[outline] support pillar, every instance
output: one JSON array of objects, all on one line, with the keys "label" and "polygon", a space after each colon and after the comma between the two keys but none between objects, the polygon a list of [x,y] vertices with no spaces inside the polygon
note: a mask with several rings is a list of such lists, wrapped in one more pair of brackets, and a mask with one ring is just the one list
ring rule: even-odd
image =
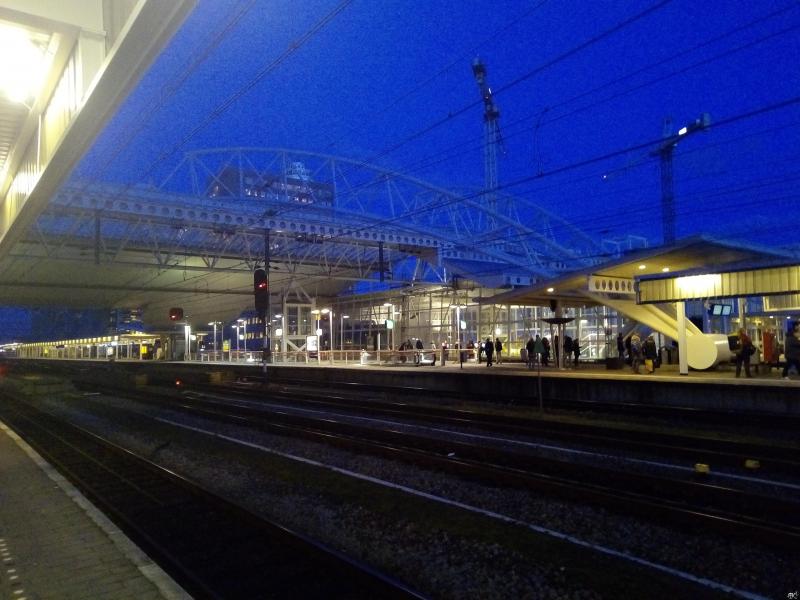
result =
[{"label": "support pillar", "polygon": [[738,312],[740,320],[740,327],[746,330],[747,332],[746,302],[746,298],[738,298]]},{"label": "support pillar", "polygon": [[685,301],[680,301],[676,303],[677,327],[678,335],[679,359],[679,375],[688,375],[688,353],[686,329]]}]

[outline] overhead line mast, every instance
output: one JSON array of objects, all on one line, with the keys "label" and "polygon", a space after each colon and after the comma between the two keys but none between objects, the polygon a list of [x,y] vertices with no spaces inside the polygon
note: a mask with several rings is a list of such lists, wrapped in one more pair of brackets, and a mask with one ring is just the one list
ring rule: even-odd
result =
[{"label": "overhead line mast", "polygon": [[[497,191],[498,187],[497,160],[497,149],[502,143],[498,120],[501,114],[494,103],[492,91],[486,80],[486,67],[479,58],[475,58],[472,65],[472,70],[484,104],[484,164],[485,176],[484,201],[491,212],[497,212]],[[496,225],[495,219],[490,215],[488,224],[490,229],[494,229]]]}]

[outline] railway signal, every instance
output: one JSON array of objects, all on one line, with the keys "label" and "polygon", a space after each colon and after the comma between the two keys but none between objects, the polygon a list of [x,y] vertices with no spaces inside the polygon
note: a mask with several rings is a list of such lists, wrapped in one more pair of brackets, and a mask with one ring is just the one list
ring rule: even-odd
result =
[{"label": "railway signal", "polygon": [[265,314],[268,308],[269,292],[269,288],[266,271],[263,269],[256,269],[254,272],[253,286],[254,290],[255,303],[255,307],[259,314]]}]

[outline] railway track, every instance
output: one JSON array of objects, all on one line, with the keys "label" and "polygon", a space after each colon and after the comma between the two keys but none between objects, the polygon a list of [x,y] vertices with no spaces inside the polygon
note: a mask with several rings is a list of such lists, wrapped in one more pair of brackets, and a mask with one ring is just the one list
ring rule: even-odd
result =
[{"label": "railway track", "polygon": [[255,515],[197,485],[91,433],[4,395],[0,411],[0,417],[86,495],[194,597],[212,599],[314,597],[351,599],[370,598],[422,598],[399,581],[375,571],[368,565],[351,559],[315,541]]},{"label": "railway track", "polygon": [[262,431],[315,441],[360,453],[367,453],[426,467],[495,485],[535,490],[576,502],[596,504],[614,511],[702,531],[715,531],[727,536],[742,537],[761,543],[782,548],[796,548],[800,540],[800,503],[751,493],[706,482],[685,480],[600,468],[588,465],[542,458],[477,444],[399,432],[392,427],[359,426],[328,414],[312,417],[293,414],[289,411],[264,405],[232,403],[227,399],[192,393],[156,392],[148,390],[133,394],[137,399],[211,419],[257,428]]},{"label": "railway track", "polygon": [[[745,469],[747,464],[757,464],[760,474],[800,474],[800,453],[797,448],[775,444],[770,445],[677,434],[667,432],[604,426],[600,425],[494,414],[469,410],[423,406],[406,402],[365,399],[347,395],[332,394],[329,389],[319,396],[308,392],[297,392],[288,387],[269,390],[269,399],[333,410],[369,411],[370,414],[449,426],[461,427],[504,435],[536,437],[558,442],[627,451],[671,460],[688,465],[700,463],[712,466]],[[234,385],[224,387],[224,394],[254,400],[265,397],[260,387]],[[189,388],[210,393],[221,392],[220,386],[194,386]]]},{"label": "railway track", "polygon": [[[598,415],[618,415],[681,421],[704,425],[722,425],[737,426],[742,424],[742,413],[738,412],[682,406],[670,406],[658,404],[592,400],[574,400],[545,397],[542,404],[547,411],[557,410]],[[499,403],[496,396],[461,391],[433,390],[417,386],[385,386],[345,380],[333,380],[322,383],[315,380],[305,380],[288,373],[272,374],[272,382],[277,385],[316,388],[323,392],[335,389],[400,402],[405,398],[422,398],[427,397],[462,403],[467,402],[490,405],[504,404],[533,406],[539,402],[537,398],[528,398],[523,402],[512,401]],[[800,427],[800,417],[748,411],[746,421],[749,426],[757,426],[776,430],[795,431]],[[241,376],[240,381],[261,385],[261,377],[247,374]]]}]

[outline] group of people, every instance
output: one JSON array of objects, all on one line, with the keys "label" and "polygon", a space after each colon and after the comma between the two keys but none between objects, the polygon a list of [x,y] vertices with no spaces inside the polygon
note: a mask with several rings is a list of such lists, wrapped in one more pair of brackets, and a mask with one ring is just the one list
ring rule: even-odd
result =
[{"label": "group of people", "polygon": [[[634,333],[625,343],[624,350],[627,351],[627,358],[634,373],[639,374],[641,366],[644,365],[645,371],[649,374],[655,373],[656,369],[660,366],[660,362],[658,354],[658,350],[653,334],[648,335],[643,342],[638,334]],[[620,345],[618,340],[618,351]]]},{"label": "group of people", "polygon": [[[495,361],[498,365],[502,363],[502,356],[503,346],[501,340],[497,337],[493,343],[491,338],[487,337],[485,341],[478,343],[478,362],[480,363],[483,355],[484,357],[485,355],[487,367],[491,367]],[[470,342],[474,347],[474,343]]]},{"label": "group of people", "polygon": [[569,362],[571,356],[574,363],[574,367],[578,366],[581,350],[579,341],[568,336],[564,337],[563,345],[560,345],[558,336],[554,336],[552,346],[550,340],[546,337],[542,337],[537,334],[535,339],[531,336],[526,344],[527,365],[530,369],[536,364],[538,359],[540,365],[548,367],[551,359],[551,350],[555,349],[555,357],[556,363],[558,363],[560,350],[563,349],[565,358],[565,362]]},{"label": "group of people", "polygon": [[[660,362],[658,358],[658,352],[652,333],[642,342],[638,334],[635,333],[625,340],[620,333],[617,339],[618,352],[621,357],[625,356],[634,373],[640,373],[640,368],[644,364],[647,373],[654,373]],[[734,352],[735,372],[735,377],[740,377],[743,370],[746,378],[752,377],[751,368],[751,358],[756,352],[756,347],[744,328],[740,328],[737,335],[737,344]],[[800,375],[800,322],[795,322],[787,336],[784,351],[785,362],[781,376],[787,380],[790,369],[794,368]]]}]

